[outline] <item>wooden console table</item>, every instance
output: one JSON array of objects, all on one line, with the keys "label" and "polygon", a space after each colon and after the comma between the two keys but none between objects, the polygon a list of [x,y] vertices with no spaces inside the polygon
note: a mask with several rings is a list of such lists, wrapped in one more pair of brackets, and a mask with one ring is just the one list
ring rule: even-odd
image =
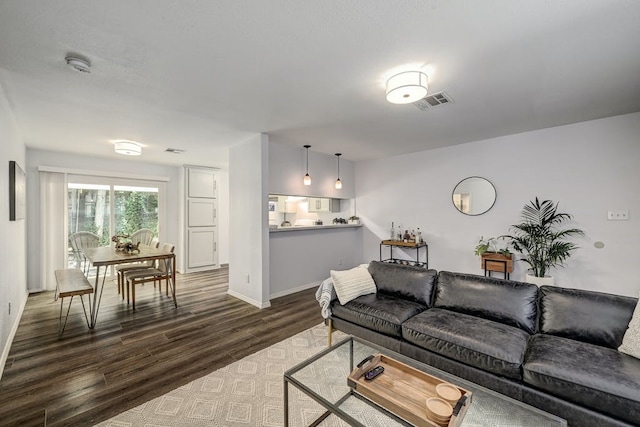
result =
[{"label": "wooden console table", "polygon": [[[421,267],[428,269],[428,258],[429,260],[428,246],[426,242],[419,243],[390,240],[383,240],[380,244],[380,261]],[[393,257],[393,247],[399,248],[414,249],[416,250],[416,255],[414,260],[399,259]],[[384,247],[389,247],[389,258],[383,259],[382,252]],[[425,261],[421,263],[420,254],[420,249],[425,248]]]}]

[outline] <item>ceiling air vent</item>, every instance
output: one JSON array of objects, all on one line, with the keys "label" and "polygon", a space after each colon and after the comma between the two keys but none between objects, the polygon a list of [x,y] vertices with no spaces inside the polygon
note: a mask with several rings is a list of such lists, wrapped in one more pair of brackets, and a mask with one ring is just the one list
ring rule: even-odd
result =
[{"label": "ceiling air vent", "polygon": [[433,94],[429,95],[422,99],[418,101],[414,102],[414,105],[421,110],[427,110],[439,106],[452,103],[454,101],[444,92],[440,92]]},{"label": "ceiling air vent", "polygon": [[168,148],[164,151],[175,154],[181,154],[185,152],[187,150],[172,148]]}]

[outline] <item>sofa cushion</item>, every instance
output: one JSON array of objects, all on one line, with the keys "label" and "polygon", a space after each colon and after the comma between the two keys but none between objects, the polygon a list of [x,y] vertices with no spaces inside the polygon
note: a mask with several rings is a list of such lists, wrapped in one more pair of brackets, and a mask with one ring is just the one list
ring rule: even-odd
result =
[{"label": "sofa cushion", "polygon": [[540,303],[540,332],[553,335],[569,338],[615,349],[619,348],[637,302],[634,298],[591,291],[545,286],[541,286],[540,291],[541,296]]},{"label": "sofa cushion", "polygon": [[640,418],[640,360],[608,348],[566,338],[541,334],[533,337],[530,341],[523,366],[523,377],[525,382],[548,393],[578,404],[593,408],[606,414],[632,422],[637,422]]},{"label": "sofa cushion", "polygon": [[338,301],[333,301],[331,306],[332,316],[340,318],[350,322],[379,332],[388,335],[400,337],[402,335],[401,328],[402,323],[411,317],[427,309],[425,305],[389,295],[381,294],[372,294],[359,297],[343,305],[338,304]]},{"label": "sofa cushion", "polygon": [[376,286],[366,266],[357,266],[349,270],[340,271],[330,270],[330,274],[332,279],[337,296],[341,304],[345,304],[350,301],[362,295],[371,294],[376,292]]},{"label": "sofa cushion", "polygon": [[406,321],[402,326],[402,334],[405,340],[423,348],[471,366],[503,376],[521,380],[521,367],[527,343],[530,335],[518,328],[489,320],[442,309],[434,308],[423,312]]},{"label": "sofa cushion", "polygon": [[532,284],[468,274],[441,271],[438,277],[436,289],[434,306],[467,314],[502,323],[519,328],[530,334],[537,332],[537,307],[538,287]]},{"label": "sofa cushion", "polygon": [[395,296],[423,304],[428,307],[432,307],[432,301],[434,288],[437,276],[437,270],[427,270],[423,268],[394,264],[376,261],[372,261],[369,265],[369,270],[376,284],[378,292]]}]

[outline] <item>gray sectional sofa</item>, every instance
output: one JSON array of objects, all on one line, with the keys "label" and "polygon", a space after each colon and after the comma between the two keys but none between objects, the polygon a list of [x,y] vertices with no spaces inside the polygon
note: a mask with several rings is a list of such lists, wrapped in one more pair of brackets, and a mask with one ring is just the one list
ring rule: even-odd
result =
[{"label": "gray sectional sofa", "polygon": [[640,426],[640,360],[617,351],[637,303],[638,299],[602,293],[556,287],[538,287],[531,284],[473,275],[431,270],[372,261],[369,268],[378,292],[358,297],[342,306],[336,298],[331,303],[331,315],[328,322],[332,327],[368,340],[566,419],[570,426]]}]

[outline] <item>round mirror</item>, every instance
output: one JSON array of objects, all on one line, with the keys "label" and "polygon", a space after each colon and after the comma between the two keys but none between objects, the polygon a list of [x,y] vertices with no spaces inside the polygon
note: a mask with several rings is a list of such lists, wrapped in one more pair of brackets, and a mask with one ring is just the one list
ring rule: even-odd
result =
[{"label": "round mirror", "polygon": [[454,205],[458,211],[464,214],[473,216],[483,214],[492,208],[496,200],[496,190],[492,183],[484,178],[475,176],[466,178],[459,182],[455,187],[453,191],[452,200]]}]

